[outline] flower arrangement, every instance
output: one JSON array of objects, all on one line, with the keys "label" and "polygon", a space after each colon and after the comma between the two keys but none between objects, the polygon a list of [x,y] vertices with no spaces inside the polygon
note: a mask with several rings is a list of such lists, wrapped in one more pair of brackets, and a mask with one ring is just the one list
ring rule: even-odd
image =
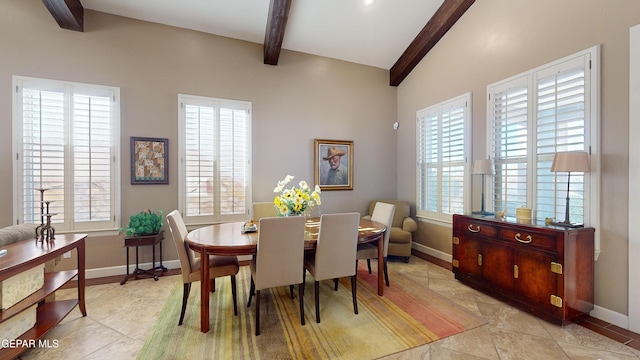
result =
[{"label": "flower arrangement", "polygon": [[312,207],[316,205],[321,205],[321,200],[320,196],[321,190],[317,184],[312,192],[312,190],[304,180],[299,182],[299,187],[293,186],[289,188],[285,187],[294,179],[294,176],[288,175],[283,180],[278,182],[277,186],[274,188],[274,192],[279,194],[274,199],[274,204],[280,216],[298,215],[303,214]]}]

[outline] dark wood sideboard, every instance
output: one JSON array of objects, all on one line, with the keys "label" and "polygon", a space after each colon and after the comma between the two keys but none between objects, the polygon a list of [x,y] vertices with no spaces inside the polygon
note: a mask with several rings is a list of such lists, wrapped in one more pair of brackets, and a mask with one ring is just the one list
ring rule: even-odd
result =
[{"label": "dark wood sideboard", "polygon": [[470,286],[507,302],[550,322],[560,325],[564,325],[587,315],[594,307],[594,228],[569,228],[531,224],[526,224],[480,216],[453,215],[453,255],[452,268],[456,279]]},{"label": "dark wood sideboard", "polygon": [[[39,339],[55,326],[78,304],[83,317],[87,315],[85,304],[85,244],[86,234],[56,234],[55,239],[50,241],[25,240],[3,247],[8,252],[0,258],[0,281],[4,280],[53,259],[75,249],[77,253],[77,270],[52,271],[44,274],[44,286],[24,299],[0,313],[0,323],[4,322],[37,303],[36,325],[18,338],[21,342],[16,346],[10,346],[0,349],[0,359],[12,359],[18,356],[28,348],[35,346],[41,346]],[[78,299],[73,299],[44,302],[45,298],[54,293],[77,276]]]}]

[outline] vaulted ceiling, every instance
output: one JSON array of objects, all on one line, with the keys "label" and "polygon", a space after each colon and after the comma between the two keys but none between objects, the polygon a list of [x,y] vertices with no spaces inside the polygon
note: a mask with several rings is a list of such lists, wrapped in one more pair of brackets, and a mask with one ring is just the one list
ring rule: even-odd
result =
[{"label": "vaulted ceiling", "polygon": [[383,68],[390,71],[389,85],[398,86],[427,53],[447,32],[476,0],[261,0],[46,0],[42,0],[61,28],[77,31],[84,31],[84,8],[88,9],[153,22],[201,31],[223,36],[264,44],[264,64],[278,65],[281,49],[291,50]]}]

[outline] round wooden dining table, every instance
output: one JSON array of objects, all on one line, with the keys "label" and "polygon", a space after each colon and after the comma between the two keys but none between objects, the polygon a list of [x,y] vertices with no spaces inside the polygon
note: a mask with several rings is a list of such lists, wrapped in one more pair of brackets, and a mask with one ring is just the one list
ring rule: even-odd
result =
[{"label": "round wooden dining table", "polygon": [[[259,226],[256,231],[250,232],[243,231],[245,222],[234,222],[206,226],[189,232],[185,240],[189,247],[201,255],[201,279],[208,279],[209,255],[231,255],[235,256],[256,254],[259,235]],[[384,288],[383,263],[383,240],[386,229],[384,224],[366,219],[360,219],[358,235],[358,244],[377,242],[378,248],[378,295],[382,296]],[[205,333],[209,331],[209,294],[211,287],[210,281],[200,281],[201,289],[200,313],[201,317],[201,331]],[[304,232],[305,251],[314,251],[316,244],[320,223],[319,218],[307,219]]]}]

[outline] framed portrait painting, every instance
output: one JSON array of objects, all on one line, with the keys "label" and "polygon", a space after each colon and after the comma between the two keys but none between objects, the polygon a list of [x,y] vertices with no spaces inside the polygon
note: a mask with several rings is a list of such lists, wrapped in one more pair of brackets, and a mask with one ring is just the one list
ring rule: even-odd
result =
[{"label": "framed portrait painting", "polygon": [[353,141],[332,140],[314,139],[314,162],[315,184],[318,184],[323,191],[328,190],[353,190]]},{"label": "framed portrait painting", "polygon": [[131,184],[168,184],[168,139],[159,138],[131,137],[130,147],[131,155]]}]

